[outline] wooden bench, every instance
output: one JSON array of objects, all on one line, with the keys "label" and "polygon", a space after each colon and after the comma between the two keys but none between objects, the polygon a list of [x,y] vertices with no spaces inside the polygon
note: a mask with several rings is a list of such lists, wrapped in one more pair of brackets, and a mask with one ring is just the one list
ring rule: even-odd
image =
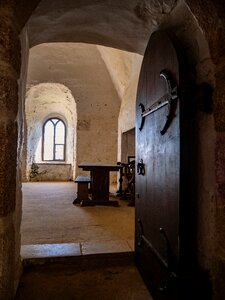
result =
[{"label": "wooden bench", "polygon": [[77,197],[73,202],[73,204],[79,204],[83,201],[90,200],[88,197],[88,184],[92,183],[91,182],[91,180],[90,176],[77,176],[75,180],[75,183],[77,183]]}]

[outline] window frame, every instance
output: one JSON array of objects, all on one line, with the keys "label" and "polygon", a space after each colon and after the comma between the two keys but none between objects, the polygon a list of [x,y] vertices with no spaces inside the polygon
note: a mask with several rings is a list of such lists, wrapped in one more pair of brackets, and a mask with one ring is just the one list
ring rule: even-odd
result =
[{"label": "window frame", "polygon": [[[67,128],[65,123],[61,118],[57,117],[49,117],[44,123],[42,127],[42,161],[48,162],[65,162],[66,158],[66,140]],[[44,159],[44,154],[45,148],[44,150],[45,140],[45,127],[48,122],[50,122],[52,123],[54,127],[53,140],[53,158],[52,160],[46,159]],[[57,125],[60,120],[63,123],[65,131],[64,140],[64,144],[60,144],[56,143],[56,125]],[[56,146],[58,145],[62,145],[63,147],[63,159],[56,159]],[[55,123],[51,120],[55,119],[59,120]]]}]

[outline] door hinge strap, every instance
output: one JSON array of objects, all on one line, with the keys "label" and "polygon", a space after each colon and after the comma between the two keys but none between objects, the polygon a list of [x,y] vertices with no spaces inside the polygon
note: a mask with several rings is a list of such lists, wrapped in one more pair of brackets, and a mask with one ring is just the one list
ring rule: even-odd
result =
[{"label": "door hinge strap", "polygon": [[141,123],[139,129],[141,131],[144,125],[145,121],[145,117],[149,116],[148,115],[153,113],[165,106],[167,105],[169,106],[167,118],[166,122],[163,128],[160,132],[163,136],[164,135],[168,128],[174,117],[174,109],[176,108],[176,104],[178,97],[178,87],[176,86],[175,85],[172,89],[171,82],[171,75],[166,70],[162,70],[160,73],[160,77],[164,79],[166,83],[167,89],[167,93],[161,97],[147,108],[145,108],[144,104],[140,102],[139,106],[141,109]]},{"label": "door hinge strap", "polygon": [[152,244],[145,236],[144,234],[143,225],[140,219],[138,219],[139,228],[140,232],[139,237],[138,246],[141,247],[144,241],[145,244],[151,251],[155,256],[157,259],[161,264],[164,267],[168,270],[173,277],[177,277],[177,274],[171,270],[171,265],[166,262]]},{"label": "door hinge strap", "polygon": [[149,240],[143,235],[141,236],[140,237],[152,252],[166,269],[168,269],[168,265],[167,263],[162,257],[159,253],[153,246]]},{"label": "door hinge strap", "polygon": [[168,265],[167,263],[162,257],[152,244],[144,235],[143,225],[140,219],[138,219],[139,231],[140,231],[138,244],[140,248],[142,246],[143,242],[146,244],[151,251],[156,257],[163,266],[167,269],[168,269]]}]

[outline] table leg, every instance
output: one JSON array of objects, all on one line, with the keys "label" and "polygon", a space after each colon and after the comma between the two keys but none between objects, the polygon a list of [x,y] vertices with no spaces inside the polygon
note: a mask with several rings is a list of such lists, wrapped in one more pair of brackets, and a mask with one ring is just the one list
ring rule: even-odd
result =
[{"label": "table leg", "polygon": [[97,168],[99,169],[93,169],[91,175],[91,182],[92,196],[92,200],[88,201],[82,201],[81,205],[84,206],[100,205],[109,206],[119,206],[118,201],[110,201],[109,198],[109,171],[107,170],[101,169]]},{"label": "table leg", "polygon": [[97,169],[92,171],[92,200],[95,201],[103,201],[101,202],[109,201],[109,171],[105,170]]}]

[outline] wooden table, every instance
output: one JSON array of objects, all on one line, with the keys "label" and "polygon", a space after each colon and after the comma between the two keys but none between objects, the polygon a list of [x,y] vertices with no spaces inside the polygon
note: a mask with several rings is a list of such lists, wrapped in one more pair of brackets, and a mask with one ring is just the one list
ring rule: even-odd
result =
[{"label": "wooden table", "polygon": [[82,163],[77,166],[85,171],[90,171],[91,178],[92,200],[87,200],[82,202],[82,206],[89,205],[101,205],[114,206],[118,206],[118,201],[115,201],[109,200],[109,173],[112,171],[119,171],[122,167],[119,165],[115,165],[96,163]]}]

